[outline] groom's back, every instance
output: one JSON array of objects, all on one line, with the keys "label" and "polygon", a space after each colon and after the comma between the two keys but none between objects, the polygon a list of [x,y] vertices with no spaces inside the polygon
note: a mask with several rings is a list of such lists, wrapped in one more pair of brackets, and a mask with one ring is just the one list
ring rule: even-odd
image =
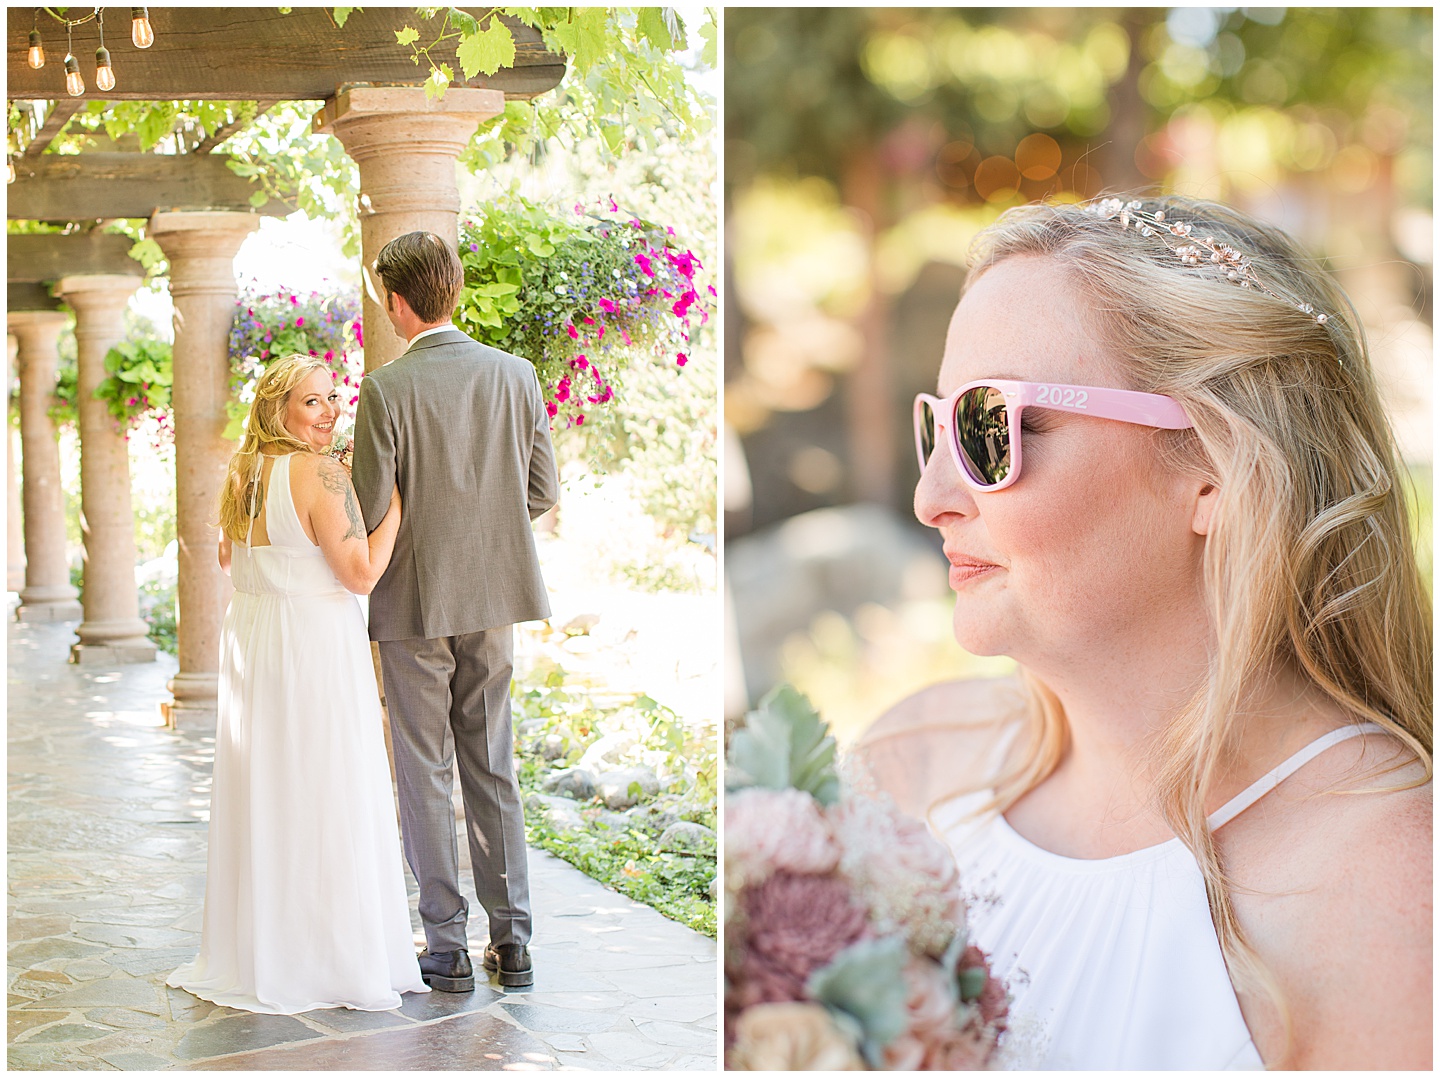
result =
[{"label": "groom's back", "polygon": [[356,480],[367,522],[390,492],[385,459],[390,455],[402,502],[402,520],[390,566],[370,596],[371,639],[434,638],[468,633],[548,616],[549,608],[531,530],[531,519],[555,502],[557,484],[546,413],[532,364],[474,341],[458,331],[448,330],[419,341],[407,354],[368,375],[362,385],[361,422],[357,422]]}]

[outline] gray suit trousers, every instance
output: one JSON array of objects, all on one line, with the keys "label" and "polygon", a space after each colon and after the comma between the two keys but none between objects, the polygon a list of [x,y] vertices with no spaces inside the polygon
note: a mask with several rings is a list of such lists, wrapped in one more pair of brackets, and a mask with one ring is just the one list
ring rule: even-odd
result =
[{"label": "gray suit trousers", "polygon": [[488,915],[491,944],[529,943],[531,924],[523,809],[514,772],[510,688],[513,660],[513,626],[436,639],[410,639],[379,642],[399,791],[405,856],[420,886],[419,910],[432,954],[465,948],[468,906],[459,889],[457,836],[451,798],[454,761],[458,763],[476,894]]}]

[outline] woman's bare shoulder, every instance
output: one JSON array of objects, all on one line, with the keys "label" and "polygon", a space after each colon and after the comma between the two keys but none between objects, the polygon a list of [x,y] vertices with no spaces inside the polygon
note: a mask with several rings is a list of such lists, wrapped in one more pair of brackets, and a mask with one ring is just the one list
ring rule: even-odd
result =
[{"label": "woman's bare shoulder", "polygon": [[851,751],[852,759],[906,812],[922,817],[936,801],[959,790],[986,782],[1001,738],[1025,710],[1025,696],[1017,679],[961,679],[928,687],[896,704],[868,728]]},{"label": "woman's bare shoulder", "polygon": [[1431,1057],[1433,898],[1433,791],[1424,766],[1391,738],[1365,737],[1338,744],[1277,789],[1250,832],[1250,864],[1269,863],[1251,876],[1256,891],[1236,904],[1249,913],[1257,952],[1275,971],[1293,1011],[1296,1047],[1286,1065],[1309,1068],[1430,1069]]}]

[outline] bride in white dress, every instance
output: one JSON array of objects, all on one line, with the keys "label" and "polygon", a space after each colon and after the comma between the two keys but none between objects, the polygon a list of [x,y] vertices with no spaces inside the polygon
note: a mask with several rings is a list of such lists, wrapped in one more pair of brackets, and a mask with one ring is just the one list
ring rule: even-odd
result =
[{"label": "bride in white dress", "polygon": [[1023,670],[1019,682],[950,682],[922,691],[891,710],[862,741],[860,755],[901,807],[925,818],[955,853],[971,902],[973,938],[1010,984],[1017,1062],[1045,1069],[1430,1069],[1432,1024],[1431,609],[1411,540],[1403,476],[1354,309],[1327,274],[1281,233],[1217,204],[1169,197],[1141,202],[1030,206],[1010,211],[982,233],[947,337],[937,397],[918,397],[916,517],[939,532],[949,565],[956,640],[972,654],[1012,656]]},{"label": "bride in white dress", "polygon": [[332,376],[324,361],[296,354],[273,363],[260,378],[240,450],[232,460],[221,502],[220,563],[231,573],[236,589],[222,627],[218,711],[202,941],[198,957],[172,974],[167,983],[219,1004],[260,1013],[294,1014],[326,1006],[385,1011],[401,1005],[400,992],[427,992],[416,959],[377,690],[364,619],[354,593],[368,594],[390,559],[401,513],[398,490],[381,525],[367,537],[346,469],[327,454],[339,409]]}]

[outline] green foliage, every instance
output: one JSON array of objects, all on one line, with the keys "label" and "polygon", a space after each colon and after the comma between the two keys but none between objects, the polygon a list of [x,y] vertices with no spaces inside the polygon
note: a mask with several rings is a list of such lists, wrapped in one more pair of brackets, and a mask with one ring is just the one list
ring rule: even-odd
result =
[{"label": "green foliage", "polygon": [[[686,130],[701,133],[709,126],[711,108],[687,80],[679,57],[691,47],[686,25],[674,8],[498,8],[478,21],[457,9],[417,9],[418,16],[432,24],[423,32],[414,25],[397,32],[397,45],[410,47],[413,62],[428,65],[427,94],[439,97],[454,80],[454,69],[442,59],[452,45],[459,68],[466,80],[514,63],[515,37],[500,16],[511,18],[540,31],[546,49],[567,58],[567,75],[555,94],[528,106],[512,103],[501,116],[483,126],[467,163],[473,168],[502,160],[511,149],[527,154],[538,141],[568,134],[572,142],[597,132],[611,156],[634,144],[653,147],[656,132]],[[706,8],[698,35],[702,45],[699,63],[714,68],[716,60],[716,12]]]},{"label": "green foliage", "polygon": [[[659,851],[656,847],[663,825],[650,826],[645,819],[681,819],[715,828],[717,817],[718,765],[713,726],[691,726],[670,710],[646,695],[603,695],[590,689],[557,665],[542,663],[515,681],[511,694],[517,729],[517,772],[525,797],[540,793],[544,779],[556,767],[572,767],[601,735],[625,729],[635,734],[634,760],[650,763],[661,778],[662,790],[619,827],[598,801],[576,806],[591,826],[578,830],[553,828],[538,812],[527,812],[527,838],[624,894],[655,907],[662,914],[712,937],[716,936],[716,906],[709,890],[716,876],[716,852]],[[538,751],[548,737],[559,737],[565,752],[551,764]]]},{"label": "green foliage", "polygon": [[824,805],[834,804],[839,798],[839,780],[835,768],[836,742],[807,699],[786,683],[771,690],[732,736],[727,759],[726,784],[730,790],[754,786],[772,789],[795,788],[809,793]]},{"label": "green foliage", "polygon": [[108,352],[105,358],[105,369],[108,375],[97,387],[93,396],[106,402],[111,415],[128,426],[134,426],[147,415],[169,412],[171,404],[171,388],[173,383],[172,347],[169,343],[152,338],[121,341]]},{"label": "green foliage", "polygon": [[714,389],[713,361],[704,353],[683,376],[676,367],[642,364],[628,371],[623,382],[627,406],[622,424],[628,458],[621,467],[630,479],[631,490],[648,516],[655,520],[665,536],[685,539],[717,533],[717,436],[719,404]]},{"label": "green foliage", "polygon": [[150,625],[148,637],[161,650],[173,656],[178,656],[177,590],[175,581],[155,578],[142,583],[139,588],[140,617]]}]

